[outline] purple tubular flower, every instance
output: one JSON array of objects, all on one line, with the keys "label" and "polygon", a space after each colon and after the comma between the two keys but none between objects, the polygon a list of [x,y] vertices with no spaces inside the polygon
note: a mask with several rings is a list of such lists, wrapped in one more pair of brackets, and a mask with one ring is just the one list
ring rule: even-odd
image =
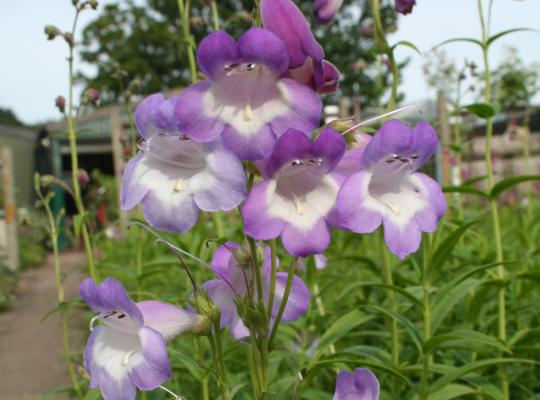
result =
[{"label": "purple tubular flower", "polygon": [[354,372],[342,371],[338,374],[336,385],[336,390],[332,400],[378,400],[380,392],[380,385],[375,375],[367,369],[363,368],[357,368]]},{"label": "purple tubular flower", "polygon": [[[245,297],[247,293],[246,283],[249,278],[250,272],[242,267],[234,257],[233,252],[241,247],[236,242],[227,242],[216,250],[212,260],[211,267],[219,278],[205,283],[200,287],[207,290],[209,296],[221,312],[220,324],[222,328],[228,326],[234,338],[238,339],[249,336],[249,331],[239,316],[235,304],[235,299],[239,297]],[[292,321],[298,319],[306,312],[310,299],[310,293],[304,282],[299,277],[294,276],[288,301],[281,321]],[[265,249],[265,255],[261,271],[261,277],[264,301],[268,304],[271,276],[271,262],[270,249],[267,245]],[[272,311],[271,326],[278,311],[284,294],[287,278],[287,273],[278,271]]]},{"label": "purple tubular flower", "polygon": [[91,278],[83,281],[80,288],[80,296],[96,314],[92,322],[99,320],[103,324],[93,329],[84,351],[84,365],[90,377],[90,388],[99,387],[105,400],[135,400],[137,388],[141,390],[153,390],[171,377],[171,369],[165,341],[188,330],[196,330],[205,319],[201,316],[190,313],[170,304],[158,301],[145,301],[138,303],[133,302],[120,282],[109,277],[98,286]]},{"label": "purple tubular flower", "polygon": [[342,6],[344,0],[315,0],[313,8],[315,16],[319,22],[323,23],[327,23],[331,21]]},{"label": "purple tubular flower", "polygon": [[128,162],[123,175],[121,191],[121,204],[123,209],[128,210],[141,203],[143,214],[148,223],[156,228],[173,232],[187,232],[197,221],[199,210],[210,211],[226,211],[237,207],[245,197],[245,175],[240,161],[230,152],[224,149],[220,142],[200,143],[181,137],[175,130],[172,118],[173,99],[167,101],[160,93],[145,99],[135,110],[135,121],[140,134],[145,140],[140,146],[142,151]]},{"label": "purple tubular flower", "polygon": [[395,10],[399,13],[406,15],[411,13],[413,8],[416,4],[416,0],[395,0]]},{"label": "purple tubular flower", "polygon": [[320,94],[331,94],[336,92],[339,86],[340,71],[330,62],[326,60],[322,61],[323,72],[322,83],[317,84],[315,74],[314,63],[312,59],[308,58],[302,67],[290,70],[289,71],[289,75],[296,80],[301,82],[307,85]]},{"label": "purple tubular flower", "polygon": [[270,153],[277,137],[290,127],[305,132],[309,132],[318,125],[322,109],[321,100],[311,89],[286,76],[289,60],[285,46],[278,36],[267,30],[259,28],[250,28],[237,42],[229,35],[223,31],[212,33],[201,42],[197,54],[199,66],[209,79],[191,86],[175,99],[175,114],[179,130],[197,142],[206,142],[221,137],[225,147],[242,159],[249,160],[259,160],[267,157]]},{"label": "purple tubular flower", "polygon": [[416,251],[420,244],[422,232],[433,232],[447,208],[446,200],[438,183],[426,175],[415,171],[435,153],[438,143],[438,139],[433,127],[423,120],[413,130],[397,120],[391,120],[383,125],[366,146],[361,159],[362,170],[352,175],[344,182],[338,195],[337,206],[341,226],[358,233],[367,233],[373,231],[383,223],[385,240],[390,250],[401,258]]},{"label": "purple tubular flower", "polygon": [[322,131],[314,143],[303,134],[294,130],[289,130],[277,141],[273,151],[263,170],[263,181],[255,185],[248,196],[242,210],[245,232],[256,240],[267,240],[280,236],[285,248],[291,255],[304,257],[315,254],[323,253],[330,242],[329,224],[334,225],[338,222],[334,215],[336,199],[343,177],[333,172],[345,151],[345,142],[341,135],[328,127]]}]

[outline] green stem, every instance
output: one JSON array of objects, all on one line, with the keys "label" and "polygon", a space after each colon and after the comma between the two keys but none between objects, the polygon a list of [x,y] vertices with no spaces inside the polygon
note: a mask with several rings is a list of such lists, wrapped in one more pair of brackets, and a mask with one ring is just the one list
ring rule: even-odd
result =
[{"label": "green stem", "polygon": [[183,41],[186,46],[186,51],[190,68],[191,80],[194,84],[197,80],[197,66],[195,61],[194,44],[194,39],[190,31],[190,25],[189,21],[190,15],[190,0],[178,0],[178,4],[180,16],[182,24],[182,35]]},{"label": "green stem", "polygon": [[[423,280],[422,284],[423,298],[423,317],[424,327],[423,331],[424,335],[424,344],[432,338],[431,326],[431,309],[429,288],[430,284],[429,265],[430,261],[429,256],[431,236],[424,240],[422,247],[423,251]],[[433,358],[431,354],[424,354],[423,359],[421,375],[421,379],[420,400],[428,400],[429,396],[429,368],[433,362]]]},{"label": "green stem", "polygon": [[[71,170],[74,199],[78,214],[82,216],[85,212],[84,204],[82,200],[81,191],[78,179],[78,162],[77,139],[74,124],[73,109],[74,87],[73,68],[74,50],[75,32],[80,12],[77,8],[74,20],[71,33],[73,40],[69,45],[68,70],[69,84],[68,107],[66,117],[70,150]],[[89,274],[92,279],[97,280],[94,258],[94,254],[86,219],[83,219],[81,228],[83,241],[88,265]]]},{"label": "green stem", "polygon": [[211,213],[214,224],[216,231],[216,233],[220,239],[224,237],[223,218],[223,214],[220,212],[213,212]]},{"label": "green stem", "polygon": [[224,359],[221,338],[221,333],[219,319],[216,319],[213,323],[213,334],[209,335],[209,340],[211,345],[214,361],[216,371],[218,375],[218,386],[220,390],[221,394],[223,400],[230,400],[230,393],[227,382],[227,377],[226,368],[224,363]]},{"label": "green stem", "polygon": [[272,313],[275,294],[275,287],[277,275],[277,258],[276,243],[276,239],[272,239],[270,243],[271,255],[271,278],[269,295],[267,311],[268,317],[270,320]]},{"label": "green stem", "polygon": [[262,282],[259,263],[257,255],[257,249],[256,242],[251,237],[247,236],[250,248],[253,273],[255,277],[257,290],[257,296],[258,302],[262,304],[264,300],[263,297]]},{"label": "green stem", "polygon": [[[391,352],[392,362],[395,368],[398,368],[400,364],[398,322],[393,318],[390,319],[391,337]],[[379,240],[383,261],[383,268],[384,282],[388,285],[394,286],[393,279],[392,270],[387,249],[385,245],[383,233],[381,229]],[[394,293],[390,288],[386,292],[388,304],[389,307],[392,311],[397,312],[394,298]],[[394,395],[397,395],[398,389],[398,382],[395,378],[393,381],[393,387]]]},{"label": "green stem", "polygon": [[215,31],[217,31],[220,29],[219,14],[216,0],[212,0],[214,1],[211,1],[211,5],[213,21],[213,26]]},{"label": "green stem", "polygon": [[[202,345],[198,336],[194,336],[194,340],[196,349],[198,354],[199,363],[199,367],[203,369],[205,368],[204,355]],[[202,379],[201,384],[202,399],[205,400],[209,400],[208,379],[206,373]]]},{"label": "green stem", "polygon": [[288,298],[291,290],[292,284],[296,269],[297,259],[294,259],[289,268],[286,284],[283,297],[277,314],[275,320],[274,325],[272,329],[269,341],[269,345],[271,345],[274,339],[276,334],[288,301]]},{"label": "green stem", "polygon": [[[505,268],[503,263],[504,259],[498,205],[495,198],[491,198],[490,203],[493,229],[496,253],[496,261],[498,262],[497,273],[498,277],[502,282],[505,278]],[[489,60],[489,45],[488,43],[489,33],[486,26],[482,6],[482,0],[477,0],[478,8],[482,30],[483,45],[482,50],[483,55],[485,80],[484,102],[489,104],[491,100],[491,76]],[[485,154],[485,163],[486,165],[488,189],[491,190],[495,184],[494,180],[493,169],[491,154],[491,144],[493,132],[493,121],[491,117],[486,119]],[[498,290],[498,336],[501,341],[505,342],[507,337],[506,326],[506,287],[502,284]],[[505,399],[510,399],[509,384],[506,368],[503,366],[500,368],[502,389]]]}]

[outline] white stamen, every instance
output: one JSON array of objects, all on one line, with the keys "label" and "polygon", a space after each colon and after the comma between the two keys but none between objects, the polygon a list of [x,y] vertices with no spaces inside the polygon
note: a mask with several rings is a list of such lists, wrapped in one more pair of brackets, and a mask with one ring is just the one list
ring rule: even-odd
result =
[{"label": "white stamen", "polygon": [[94,327],[95,326],[93,326],[96,320],[100,318],[100,313],[97,313],[97,314],[93,316],[89,323],[89,330],[92,331],[93,331]]},{"label": "white stamen", "polygon": [[159,388],[163,390],[174,397],[175,400],[184,400],[186,399],[176,394],[170,390],[166,388],[165,387],[160,385]]},{"label": "white stamen", "polygon": [[247,103],[244,109],[244,119],[245,121],[249,121],[253,120],[253,114],[252,109],[250,103]]},{"label": "white stamen", "polygon": [[132,350],[130,351],[124,355],[122,362],[123,367],[128,365],[130,356],[134,354],[136,351],[134,350]]},{"label": "white stamen", "polygon": [[180,192],[182,190],[183,186],[183,179],[181,178],[179,179],[178,179],[173,188],[173,191],[176,192]]},{"label": "white stamen", "polygon": [[383,202],[395,215],[399,215],[401,212],[400,208],[396,205],[394,203],[390,202],[383,201]]},{"label": "white stamen", "polygon": [[303,203],[299,200],[297,200],[296,203],[296,210],[299,216],[300,215],[304,215],[305,211],[305,209]]}]

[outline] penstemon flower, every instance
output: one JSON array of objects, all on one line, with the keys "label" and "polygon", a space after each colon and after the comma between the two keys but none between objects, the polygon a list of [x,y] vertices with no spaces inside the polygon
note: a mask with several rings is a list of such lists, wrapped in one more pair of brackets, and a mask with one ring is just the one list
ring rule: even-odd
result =
[{"label": "penstemon flower", "polygon": [[380,393],[380,385],[375,375],[367,369],[363,368],[357,368],[354,372],[342,371],[338,375],[336,383],[336,390],[332,400],[378,400]]},{"label": "penstemon flower", "polygon": [[339,10],[343,4],[343,0],[315,0],[313,7],[315,16],[319,22],[323,23],[327,23],[331,21]]},{"label": "penstemon flower", "polygon": [[[249,336],[249,331],[239,316],[235,302],[239,297],[246,297],[248,293],[247,284],[251,277],[251,270],[240,264],[233,253],[240,249],[240,244],[233,242],[227,242],[216,250],[212,260],[211,267],[219,278],[205,283],[200,287],[206,289],[209,296],[221,312],[220,324],[222,328],[228,326],[234,338],[238,339]],[[310,299],[310,291],[300,277],[294,276],[289,297],[281,321],[292,321],[298,319],[306,312]],[[266,246],[264,259],[260,267],[262,287],[264,303],[268,305],[271,279],[271,268],[270,249]],[[287,279],[287,272],[277,272],[275,290],[270,325],[273,326],[273,318],[277,315],[283,296]],[[253,296],[257,299],[257,290],[255,286]]]},{"label": "penstemon flower", "polygon": [[175,99],[175,114],[178,121],[178,129],[197,142],[205,142],[221,137],[225,147],[244,160],[257,160],[265,158],[270,154],[276,138],[289,128],[294,128],[307,133],[318,125],[322,108],[321,100],[310,88],[292,79],[284,77],[287,72],[289,60],[285,46],[278,36],[267,30],[259,28],[251,28],[236,41],[229,35],[223,31],[212,33],[201,42],[197,54],[199,66],[209,79],[191,86]]},{"label": "penstemon flower", "polygon": [[433,232],[447,207],[446,200],[439,185],[432,179],[423,173],[415,172],[435,153],[438,143],[437,134],[427,122],[421,122],[413,130],[395,119],[384,124],[365,147],[361,160],[362,171],[353,174],[344,182],[338,195],[337,204],[341,226],[358,233],[367,233],[373,231],[383,223],[385,240],[391,252],[402,258],[418,249],[421,239],[422,231]]},{"label": "penstemon flower", "polygon": [[90,377],[90,388],[99,387],[105,400],[135,400],[137,388],[144,391],[156,389],[165,381],[171,378],[171,369],[165,341],[186,331],[198,331],[205,323],[205,318],[188,312],[170,304],[158,301],[146,301],[135,303],[131,300],[121,283],[112,278],[107,278],[98,286],[91,278],[83,281],[80,288],[81,297],[97,315],[92,319],[91,326],[97,320],[103,323],[99,326],[93,327],[84,352],[84,365]]},{"label": "penstemon flower", "polygon": [[199,143],[182,136],[175,130],[172,115],[173,99],[166,101],[161,94],[155,94],[145,99],[135,111],[136,126],[144,140],[140,145],[141,152],[128,162],[123,176],[121,191],[121,204],[123,209],[131,209],[141,202],[143,214],[148,223],[157,228],[168,231],[184,232],[190,229],[197,220],[200,209],[206,211],[226,211],[237,207],[245,198],[245,176],[241,162],[218,141],[207,143]]},{"label": "penstemon flower", "polygon": [[310,255],[322,253],[330,243],[330,233],[328,225],[338,223],[332,215],[343,176],[332,172],[345,152],[345,141],[341,135],[329,128],[325,128],[313,142],[300,132],[289,130],[279,138],[269,159],[262,167],[263,181],[253,187],[242,209],[245,233],[258,240],[266,240],[281,236],[284,247],[291,255],[304,257]]},{"label": "penstemon flower", "polygon": [[291,76],[295,79],[308,84],[321,93],[333,93],[337,88],[337,83],[339,79],[339,72],[335,66],[324,59],[324,51],[322,47],[316,40],[305,17],[297,6],[290,0],[261,0],[260,9],[264,28],[274,32],[285,43],[289,58],[289,64],[288,69]]}]

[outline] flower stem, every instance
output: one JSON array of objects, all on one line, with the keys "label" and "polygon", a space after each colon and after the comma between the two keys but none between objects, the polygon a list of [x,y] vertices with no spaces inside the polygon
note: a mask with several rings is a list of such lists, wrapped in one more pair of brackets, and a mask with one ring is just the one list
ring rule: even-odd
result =
[{"label": "flower stem", "polygon": [[178,0],[178,4],[182,27],[182,31],[183,41],[186,47],[186,52],[190,68],[191,80],[194,84],[197,80],[197,65],[196,67],[194,48],[195,48],[194,39],[190,31],[190,0]]},{"label": "flower stem", "polygon": [[[432,335],[431,328],[431,308],[429,288],[430,288],[430,276],[429,272],[431,244],[431,237],[427,237],[422,244],[423,256],[423,272],[422,277],[423,307],[424,337],[424,343],[430,340]],[[431,354],[423,354],[422,358],[423,358],[421,377],[420,400],[429,400],[429,368],[433,362],[433,358]]]},{"label": "flower stem", "polygon": [[217,0],[213,0],[212,2],[211,0],[211,5],[213,21],[213,26],[215,31],[217,31],[220,29],[219,14],[217,4]]},{"label": "flower stem", "polygon": [[95,266],[93,249],[86,219],[84,218],[85,210],[81,195],[81,191],[78,179],[78,162],[77,139],[75,130],[73,113],[74,93],[74,84],[73,69],[75,33],[79,16],[81,10],[77,7],[71,33],[74,42],[69,44],[68,69],[69,87],[68,104],[68,108],[66,116],[69,144],[70,150],[71,168],[73,191],[74,199],[78,214],[83,218],[81,225],[81,230],[88,266],[89,274],[92,279],[97,280],[97,276]]},{"label": "flower stem", "polygon": [[[498,278],[503,282],[505,278],[504,256],[502,245],[502,241],[498,205],[495,198],[490,198],[490,205],[496,253],[497,271]],[[485,81],[484,102],[489,104],[491,100],[491,76],[489,60],[489,33],[485,23],[482,5],[482,0],[477,0],[478,9],[482,30],[482,50],[484,65],[484,77]],[[491,144],[493,132],[493,120],[489,116],[486,121],[485,152],[485,160],[487,176],[488,190],[491,190],[495,184],[494,179],[491,152]],[[501,285],[498,290],[498,338],[505,343],[507,337],[506,326],[506,287]],[[505,367],[501,365],[500,369],[502,390],[505,400],[510,398],[508,375]]]},{"label": "flower stem", "polygon": [[274,339],[276,334],[288,301],[289,296],[291,291],[292,284],[296,269],[297,263],[297,259],[294,259],[289,268],[286,284],[283,296],[271,333],[269,341],[269,346],[271,345]]},{"label": "flower stem", "polygon": [[277,275],[277,264],[276,239],[270,240],[271,256],[271,278],[267,311],[269,321],[270,320],[272,313],[275,294],[275,287]]},{"label": "flower stem", "polygon": [[[399,367],[400,361],[399,337],[398,324],[396,320],[393,317],[390,321],[391,333],[391,356],[394,367]],[[384,281],[387,285],[394,286],[393,280],[392,269],[390,263],[388,252],[385,245],[383,233],[381,229],[379,240],[383,261],[383,267]],[[391,289],[387,289],[387,296],[388,306],[392,311],[396,312],[396,308],[394,298],[394,293]],[[394,379],[393,384],[393,390],[395,396],[399,389],[397,379]]]},{"label": "flower stem", "polygon": [[208,336],[211,345],[214,361],[215,369],[218,376],[217,383],[223,400],[230,400],[230,393],[227,382],[227,377],[226,368],[224,363],[224,359],[222,346],[220,324],[219,319],[216,319],[213,323],[213,333]]},{"label": "flower stem", "polygon": [[[196,347],[199,359],[199,367],[204,368],[204,354],[200,340],[201,339],[197,336],[194,337],[195,347]],[[208,379],[206,375],[207,374],[202,378],[201,385],[202,399],[205,400],[209,400]]]}]

